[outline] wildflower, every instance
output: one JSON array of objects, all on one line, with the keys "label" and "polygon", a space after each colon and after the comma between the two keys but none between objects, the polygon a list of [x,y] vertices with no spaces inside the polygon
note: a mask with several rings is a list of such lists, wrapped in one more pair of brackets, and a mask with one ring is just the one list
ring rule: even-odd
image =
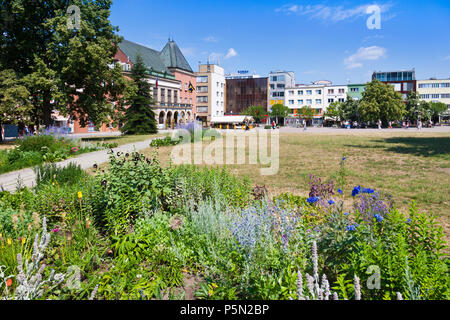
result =
[{"label": "wildflower", "polygon": [[8,279],[6,282],[7,287],[11,287],[12,285],[12,279]]},{"label": "wildflower", "polygon": [[97,169],[98,167],[97,163],[96,165],[95,163],[93,166],[94,169]]},{"label": "wildflower", "polygon": [[363,188],[362,193],[373,194],[375,191],[373,189],[367,188],[368,189],[364,189]]},{"label": "wildflower", "polygon": [[384,219],[381,215],[377,214],[374,215],[375,219],[379,222],[382,222]]},{"label": "wildflower", "polygon": [[83,196],[81,191],[79,191],[78,194],[78,199],[82,199]]},{"label": "wildflower", "polygon": [[88,219],[90,218],[86,218],[86,229],[90,229],[89,228],[91,224],[90,220]]},{"label": "wildflower", "polygon": [[22,244],[23,246],[26,242],[26,238],[22,238]]},{"label": "wildflower", "polygon": [[12,220],[14,228],[15,229],[17,228],[18,216],[19,215],[15,214],[12,216]]},{"label": "wildflower", "polygon": [[308,198],[307,201],[309,204],[313,204],[317,202],[318,200],[319,202],[319,198],[317,197],[310,197],[312,198]]},{"label": "wildflower", "polygon": [[354,197],[359,194],[361,193],[361,186],[357,186],[359,187],[355,187],[352,192],[352,196]]},{"label": "wildflower", "polygon": [[347,226],[346,229],[348,231],[356,231],[356,226],[354,225],[349,225],[351,226]]},{"label": "wildflower", "polygon": [[336,203],[332,200],[330,200],[328,201],[329,205],[333,205]]},{"label": "wildflower", "polygon": [[408,218],[406,221],[406,223],[411,223],[411,219]]},{"label": "wildflower", "polygon": [[343,156],[342,161],[345,161],[347,158],[348,157],[344,157]]},{"label": "wildflower", "polygon": [[7,239],[7,244],[10,245],[12,244],[12,239],[10,238]]},{"label": "wildflower", "polygon": [[60,231],[60,229],[58,228],[54,229],[52,229],[52,232],[55,233],[59,233]]},{"label": "wildflower", "polygon": [[346,212],[345,211],[344,216],[347,216],[351,213]]},{"label": "wildflower", "polygon": [[78,147],[73,147],[72,149],[71,147],[71,152],[76,153],[79,151]]},{"label": "wildflower", "polygon": [[340,189],[336,190],[338,191],[338,193],[342,195],[343,193],[344,192]]}]

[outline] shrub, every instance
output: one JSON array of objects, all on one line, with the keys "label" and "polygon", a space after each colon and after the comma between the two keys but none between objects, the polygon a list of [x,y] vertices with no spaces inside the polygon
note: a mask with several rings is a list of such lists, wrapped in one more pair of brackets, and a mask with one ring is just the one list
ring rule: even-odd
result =
[{"label": "shrub", "polygon": [[36,188],[44,184],[53,183],[57,183],[63,185],[71,185],[78,184],[82,179],[87,177],[87,174],[82,170],[80,166],[73,163],[69,163],[66,167],[57,167],[56,164],[51,164],[41,165],[35,168],[36,178]]}]

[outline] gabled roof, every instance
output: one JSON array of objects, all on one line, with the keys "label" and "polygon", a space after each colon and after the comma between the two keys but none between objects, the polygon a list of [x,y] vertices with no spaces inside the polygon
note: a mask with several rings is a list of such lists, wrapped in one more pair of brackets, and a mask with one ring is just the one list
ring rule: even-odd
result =
[{"label": "gabled roof", "polygon": [[169,41],[163,49],[160,54],[161,59],[167,68],[175,68],[190,72],[194,72],[193,71],[189,64],[182,53],[178,46],[173,40],[169,40]]},{"label": "gabled roof", "polygon": [[161,58],[160,54],[161,53],[157,51],[136,43],[127,40],[123,40],[119,45],[119,48],[133,61],[136,57],[138,53],[142,56],[144,62],[147,67],[148,68],[159,73],[165,73],[169,75],[173,75],[167,67]]}]

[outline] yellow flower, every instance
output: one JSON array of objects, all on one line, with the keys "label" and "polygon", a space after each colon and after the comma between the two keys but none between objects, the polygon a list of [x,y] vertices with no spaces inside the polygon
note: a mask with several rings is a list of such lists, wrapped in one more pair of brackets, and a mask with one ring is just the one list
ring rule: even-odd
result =
[{"label": "yellow flower", "polygon": [[81,191],[79,191],[78,194],[78,199],[82,199],[82,195],[83,196]]},{"label": "yellow flower", "polygon": [[216,283],[212,283],[211,286],[211,287],[215,288],[219,288],[218,287]]},{"label": "yellow flower", "polygon": [[10,245],[12,244],[12,242],[11,238],[8,238],[7,240],[7,244]]},{"label": "yellow flower", "polygon": [[26,241],[26,238],[22,238],[22,245],[24,245]]}]

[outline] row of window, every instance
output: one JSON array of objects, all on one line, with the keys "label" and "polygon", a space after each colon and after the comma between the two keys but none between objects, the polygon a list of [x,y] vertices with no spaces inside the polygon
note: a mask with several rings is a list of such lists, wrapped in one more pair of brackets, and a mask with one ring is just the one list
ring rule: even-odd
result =
[{"label": "row of window", "polygon": [[[316,105],[321,105],[322,103],[322,99],[316,99],[315,102]],[[312,105],[312,99],[307,99],[306,101],[306,105]],[[298,104],[302,105],[304,104],[304,100],[302,99],[298,100],[297,99]],[[292,105],[296,102],[293,100],[289,100],[289,104]]]},{"label": "row of window", "polygon": [[[345,89],[341,88],[343,89],[338,89],[336,92],[338,92],[340,94],[345,94]],[[318,89],[314,91],[316,95],[320,95],[322,94],[322,90]],[[297,95],[304,95],[305,90],[298,90],[297,93]],[[334,94],[335,92],[335,89],[328,89],[328,94]],[[306,90],[306,95],[311,95],[313,94],[313,90]],[[289,90],[289,95],[293,96],[295,92],[292,89],[290,92]],[[359,92],[359,88],[357,88],[358,90]]]},{"label": "row of window", "polygon": [[[276,87],[278,89],[283,89],[285,88],[285,84],[277,84]],[[275,88],[275,84],[270,84],[270,89],[274,90]]]},{"label": "row of window", "polygon": [[438,98],[444,99],[448,99],[450,98],[450,94],[422,94],[420,95],[421,99],[440,99]]},{"label": "row of window", "polygon": [[419,84],[418,87],[421,88],[450,88],[450,83],[426,83],[422,84]]},{"label": "row of window", "polygon": [[279,75],[281,76],[271,76],[270,79],[271,82],[284,82],[285,80],[285,76],[283,75]]}]

